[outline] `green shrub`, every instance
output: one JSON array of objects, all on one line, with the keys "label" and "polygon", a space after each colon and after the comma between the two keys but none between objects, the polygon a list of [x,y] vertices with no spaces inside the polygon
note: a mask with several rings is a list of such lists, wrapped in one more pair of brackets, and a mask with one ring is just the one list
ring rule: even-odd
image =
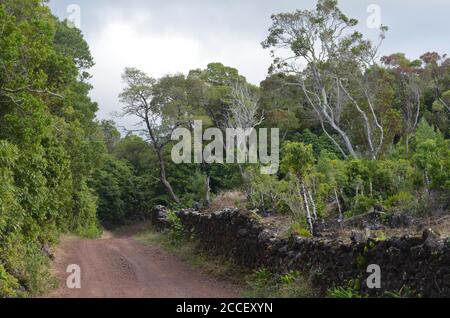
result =
[{"label": "green shrub", "polygon": [[291,224],[290,229],[290,233],[293,235],[307,238],[312,237],[311,232],[304,226],[306,225],[298,222],[295,222]]},{"label": "green shrub", "polygon": [[293,284],[299,277],[300,276],[300,272],[296,271],[292,271],[290,272],[285,274],[280,277],[280,280],[282,284],[289,285]]},{"label": "green shrub", "polygon": [[360,215],[366,213],[379,202],[376,199],[362,195],[357,195],[357,196],[353,198],[353,200],[351,210],[351,215],[353,216]]},{"label": "green shrub", "polygon": [[17,295],[17,291],[19,288],[19,284],[16,278],[9,274],[1,264],[0,267],[0,295],[3,297],[16,297]]},{"label": "green shrub", "polygon": [[183,226],[180,219],[173,210],[172,210],[168,212],[167,217],[170,224],[169,234],[169,238],[171,242],[173,245],[177,245],[182,241],[183,237]]},{"label": "green shrub", "polygon": [[396,194],[389,196],[384,202],[384,206],[389,209],[393,212],[411,212],[417,205],[417,198],[412,194],[408,192],[400,192]]}]

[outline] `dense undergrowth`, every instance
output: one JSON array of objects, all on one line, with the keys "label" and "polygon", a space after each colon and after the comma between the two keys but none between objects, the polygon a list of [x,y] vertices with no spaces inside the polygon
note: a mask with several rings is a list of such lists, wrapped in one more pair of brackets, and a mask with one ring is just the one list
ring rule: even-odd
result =
[{"label": "dense undergrowth", "polygon": [[87,95],[90,89],[87,70],[93,63],[87,46],[78,30],[69,28],[52,16],[48,8],[38,0],[0,1],[0,209],[0,297],[25,296],[35,296],[49,289],[53,284],[49,270],[49,258],[45,250],[58,241],[60,233],[69,231],[85,236],[94,237],[100,232],[96,215],[97,198],[87,183],[103,151],[102,141],[96,137],[97,125],[93,122],[97,106]]}]

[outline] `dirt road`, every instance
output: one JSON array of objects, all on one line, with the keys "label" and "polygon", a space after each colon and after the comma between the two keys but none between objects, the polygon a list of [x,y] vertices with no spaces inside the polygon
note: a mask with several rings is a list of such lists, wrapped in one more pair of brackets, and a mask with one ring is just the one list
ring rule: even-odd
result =
[{"label": "dirt road", "polygon": [[[217,298],[240,297],[234,286],[225,282],[220,282],[193,268],[176,257],[163,250],[159,246],[143,244],[134,240],[131,235],[123,235],[119,237],[112,237],[95,240],[72,238],[64,238],[55,254],[54,270],[59,282],[59,288],[51,297],[74,298],[95,298],[99,297],[116,298],[203,298],[208,297]],[[75,264],[81,267],[81,289],[68,289],[65,282],[70,273],[66,273],[67,267],[71,264]]]}]

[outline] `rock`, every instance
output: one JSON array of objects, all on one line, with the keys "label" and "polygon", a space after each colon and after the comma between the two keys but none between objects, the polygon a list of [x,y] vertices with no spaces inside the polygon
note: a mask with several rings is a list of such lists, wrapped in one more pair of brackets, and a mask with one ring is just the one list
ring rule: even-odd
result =
[{"label": "rock", "polygon": [[424,231],[422,237],[424,241],[431,240],[439,240],[440,238],[440,234],[432,229],[430,228],[429,228]]},{"label": "rock", "polygon": [[274,236],[273,233],[266,229],[264,229],[258,236],[258,241],[262,243],[269,242],[271,238],[275,237]]},{"label": "rock", "polygon": [[406,214],[396,214],[391,216],[388,222],[388,225],[392,228],[399,228],[408,227],[412,224],[413,220],[411,216]]},{"label": "rock", "polygon": [[398,257],[400,254],[400,250],[398,248],[394,247],[391,247],[387,249],[386,253],[391,257]]},{"label": "rock", "polygon": [[366,233],[362,231],[352,230],[350,238],[352,242],[357,244],[360,243],[366,242],[368,238],[367,237]]},{"label": "rock", "polygon": [[[379,264],[385,276],[382,291],[374,292],[373,296],[382,295],[385,290],[399,290],[403,285],[409,286],[426,297],[450,297],[450,239],[441,241],[439,233],[430,228],[423,232],[423,237],[414,237],[406,236],[384,240],[370,239],[372,229],[383,220],[387,226],[389,222],[389,216],[375,209],[371,214],[354,220],[360,229],[352,231],[351,236],[352,244],[334,239],[305,238],[294,236],[288,238],[278,237],[274,232],[255,221],[252,216],[235,209],[224,209],[211,215],[200,214],[195,208],[177,212],[184,227],[192,231],[203,249],[231,258],[238,264],[252,269],[266,267],[275,273],[284,273],[286,269],[310,272],[313,281],[317,280],[318,288],[325,290],[331,286],[340,286],[362,273],[366,264]],[[158,205],[153,211],[152,218],[162,226],[166,225],[168,209]],[[399,226],[408,222],[409,216],[399,215],[392,221],[392,225]]]},{"label": "rock", "polygon": [[49,245],[45,244],[44,244],[42,248],[42,250],[43,254],[50,258],[52,260],[56,259],[55,258],[54,254],[51,251],[51,249]]},{"label": "rock", "polygon": [[375,211],[382,212],[384,211],[384,209],[383,205],[379,204],[375,204],[373,208],[374,208]]},{"label": "rock", "polygon": [[199,211],[202,207],[202,205],[198,202],[194,202],[193,207],[194,210]]},{"label": "rock", "polygon": [[280,249],[279,250],[280,253],[283,254],[287,254],[289,246],[288,248],[287,244],[286,246],[284,246]]},{"label": "rock", "polygon": [[152,214],[152,216],[151,220],[153,225],[160,230],[162,230],[166,228],[171,225],[170,224],[168,218],[168,211],[164,206],[158,205],[159,206],[155,206],[154,211]]},{"label": "rock", "polygon": [[239,236],[243,237],[247,235],[248,234],[248,230],[243,228],[241,230],[240,228],[238,232]]},{"label": "rock", "polygon": [[422,250],[423,254],[422,255],[426,256],[428,259],[431,256],[435,257],[439,257],[445,253],[445,246],[444,242],[440,240],[440,235],[436,232],[430,228],[430,229],[425,230],[423,234],[424,243],[422,245]]}]

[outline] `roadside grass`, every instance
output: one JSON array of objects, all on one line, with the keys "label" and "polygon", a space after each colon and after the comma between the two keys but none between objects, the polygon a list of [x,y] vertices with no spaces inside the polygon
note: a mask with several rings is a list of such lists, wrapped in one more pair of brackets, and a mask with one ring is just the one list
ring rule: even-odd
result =
[{"label": "roadside grass", "polygon": [[300,272],[290,272],[282,275],[278,274],[274,274],[265,268],[261,268],[250,275],[247,279],[247,288],[243,294],[243,297],[248,298],[309,298],[318,297],[319,293],[311,285],[308,275],[301,274]]},{"label": "roadside grass", "polygon": [[218,256],[214,256],[201,250],[198,246],[198,243],[192,240],[184,239],[174,242],[169,232],[158,232],[152,229],[138,234],[133,238],[142,243],[148,243],[157,244],[162,247],[167,251],[175,255],[192,266],[201,270],[207,274],[220,279],[225,279],[235,284],[240,287],[242,287],[242,278],[249,274],[249,271],[232,263],[223,257]]},{"label": "roadside grass", "polygon": [[169,252],[175,254],[182,260],[199,269],[205,273],[221,280],[226,280],[236,285],[240,290],[241,297],[246,298],[309,298],[318,296],[317,292],[311,285],[307,276],[297,272],[291,272],[283,275],[275,274],[264,268],[254,271],[244,268],[221,256],[213,255],[200,249],[198,243],[194,240],[185,237],[174,240],[173,234],[170,230],[163,232],[158,232],[152,228],[137,234],[133,238],[142,243],[156,244],[162,247]]}]

